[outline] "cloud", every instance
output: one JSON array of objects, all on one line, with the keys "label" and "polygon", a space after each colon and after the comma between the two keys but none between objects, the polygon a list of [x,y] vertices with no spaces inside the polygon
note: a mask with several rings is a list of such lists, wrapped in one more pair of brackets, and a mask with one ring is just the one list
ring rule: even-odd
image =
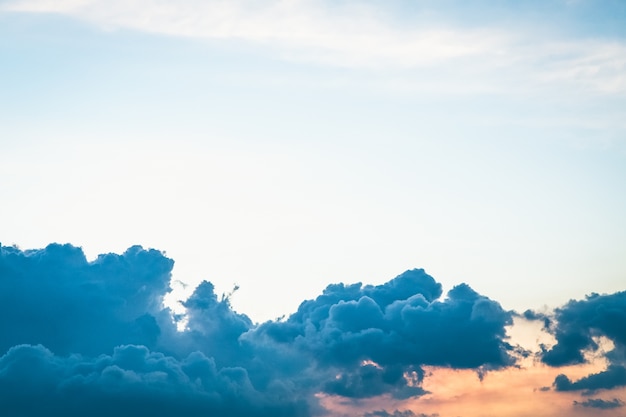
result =
[{"label": "cloud", "polygon": [[201,349],[205,351],[210,351],[213,356],[222,363],[234,364],[241,360],[242,348],[239,343],[239,337],[252,328],[253,323],[247,316],[233,311],[227,298],[223,297],[219,300],[214,291],[214,286],[209,282],[204,281],[196,288],[192,294],[183,304],[186,309],[186,315],[187,323],[185,332],[176,334],[173,345],[168,347],[179,352],[179,354],[188,354],[197,349]]},{"label": "cloud", "polygon": [[317,299],[304,301],[296,312],[283,321],[271,321],[255,326],[248,317],[232,310],[228,297],[218,298],[211,283],[203,281],[184,303],[186,330],[178,332],[172,312],[161,303],[168,291],[173,262],[160,251],[133,246],[121,255],[105,254],[88,263],[81,249],[70,245],[52,244],[43,249],[31,250],[0,246],[0,355],[0,411],[4,415],[36,416],[45,412],[68,415],[136,415],[138,409],[156,416],[179,414],[190,415],[303,416],[323,412],[315,395],[321,393],[356,399],[387,395],[400,399],[425,395],[423,365],[479,370],[498,369],[515,363],[512,347],[506,342],[505,326],[511,323],[511,313],[464,284],[453,288],[442,301],[442,286],[422,270],[410,270],[382,285],[332,284]]},{"label": "cloud", "polygon": [[600,373],[592,374],[573,382],[566,375],[559,375],[555,380],[554,385],[558,391],[586,390],[591,392],[601,389],[609,389],[620,386],[626,386],[626,292],[619,292],[614,294],[606,295],[593,294],[582,300],[573,300],[555,311],[555,322],[548,328],[555,336],[557,343],[550,348],[544,348],[540,359],[549,366],[561,366],[582,363],[586,362],[585,353],[599,351],[600,347],[596,340],[600,336],[608,338],[614,345],[611,350],[603,354],[609,362],[608,368]]},{"label": "cloud", "polygon": [[556,310],[555,314],[556,324],[553,331],[558,343],[550,349],[544,351],[542,355],[542,361],[548,365],[555,366],[584,363],[583,351],[588,350],[596,350],[598,346],[592,337],[601,335],[605,336],[614,342],[616,347],[608,356],[618,361],[625,361],[624,348],[626,344],[626,292],[619,292],[611,295],[604,295],[592,294],[584,300],[577,301],[573,300],[569,302],[563,307]]},{"label": "cloud", "polygon": [[[377,396],[392,391],[396,398],[407,398],[420,396],[429,393],[419,386],[412,386],[407,384],[401,371],[397,368],[383,368],[379,366],[370,364],[365,364],[352,371],[340,374],[334,379],[323,385],[323,391],[330,394],[351,398],[365,398]],[[421,378],[416,382],[421,382]]]},{"label": "cloud", "polygon": [[23,251],[12,247],[2,247],[0,263],[0,326],[4,331],[0,341],[0,351],[4,352],[16,344],[41,344],[57,353],[63,354],[76,353],[95,355],[112,350],[116,346],[123,344],[140,344],[154,347],[161,333],[171,327],[169,311],[162,309],[162,298],[169,290],[173,262],[157,250],[145,250],[138,246],[131,247],[121,255],[112,254],[100,255],[95,261],[88,263],[81,249],[70,245],[51,244],[44,249]]},{"label": "cloud", "polygon": [[[101,255],[92,262],[87,262],[81,249],[70,245],[52,244],[43,249],[23,251],[17,248],[0,246],[0,355],[0,403],[6,415],[32,416],[53,413],[67,415],[135,415],[147,412],[155,416],[215,414],[219,415],[274,416],[309,415],[310,391],[304,390],[301,396],[295,386],[272,369],[271,365],[255,366],[253,352],[238,343],[239,336],[251,328],[251,320],[231,310],[227,298],[218,299],[211,283],[202,283],[186,301],[188,331],[178,332],[171,313],[161,302],[168,291],[173,262],[160,251],[133,246],[121,255],[111,254]],[[32,402],[33,395],[41,401]]]},{"label": "cloud", "polygon": [[380,9],[369,6],[346,3],[340,6],[328,3],[303,0],[289,2],[271,1],[258,4],[243,0],[206,2],[190,0],[170,4],[148,0],[131,2],[113,1],[104,2],[98,0],[53,2],[46,0],[33,1],[10,1],[4,5],[4,10],[43,13],[59,13],[87,20],[103,26],[127,28],[148,32],[205,39],[240,40],[271,48],[278,48],[282,56],[292,59],[319,62],[329,65],[355,67],[409,67],[429,65],[451,59],[481,55],[500,46],[500,40],[506,35],[497,31],[469,30],[461,32],[450,29],[427,27],[416,30],[397,31],[383,16]]},{"label": "cloud", "polygon": [[115,348],[112,355],[101,355],[91,359],[79,355],[57,356],[41,345],[19,345],[10,349],[0,360],[0,414],[5,415],[36,416],[45,415],[83,416],[88,415],[97,417],[150,415],[155,416],[185,415],[190,417],[212,415],[249,416],[303,416],[309,414],[304,402],[281,400],[257,392],[252,386],[245,370],[241,368],[217,368],[214,361],[198,351],[181,360],[150,351],[144,346],[125,345]]},{"label": "cloud", "polygon": [[244,335],[245,340],[283,350],[287,347],[315,360],[318,378],[328,380],[321,388],[326,393],[356,398],[369,397],[387,392],[397,398],[420,395],[426,393],[419,387],[425,375],[422,366],[429,365],[463,369],[497,369],[515,364],[514,348],[506,342],[505,326],[512,324],[512,313],[503,310],[498,303],[478,294],[465,284],[454,287],[443,301],[438,300],[441,295],[441,286],[422,270],[417,269],[405,272],[387,283],[377,286],[354,284],[347,286],[341,284],[328,286],[318,298],[302,303],[297,311],[284,322],[267,322]]},{"label": "cloud", "polygon": [[[57,13],[89,21],[106,28],[123,28],[153,33],[213,40],[242,42],[261,48],[285,60],[302,61],[332,67],[403,70],[414,69],[427,70],[418,77],[402,81],[402,88],[418,83],[417,88],[428,89],[435,83],[439,91],[452,84],[452,91],[509,92],[527,93],[532,88],[539,90],[556,85],[608,94],[623,94],[626,90],[626,44],[620,39],[604,39],[581,34],[578,39],[560,39],[553,33],[537,32],[536,14],[531,14],[532,23],[512,27],[503,22],[525,17],[516,7],[491,19],[475,19],[483,24],[460,24],[458,19],[444,17],[456,7],[431,5],[404,9],[396,5],[368,4],[356,2],[292,1],[249,2],[244,0],[210,1],[189,0],[172,3],[144,0],[130,2],[93,0],[87,1],[14,0],[4,2],[0,11],[18,12]],[[557,3],[560,19],[563,9],[573,7]],[[403,78],[401,73],[395,73],[393,79]],[[411,15],[411,24],[407,24],[406,15]],[[419,83],[427,76],[428,81]]]},{"label": "cloud", "polygon": [[532,321],[542,321],[544,326],[544,329],[549,330],[550,327],[552,323],[551,318],[547,315],[543,313],[533,311],[529,309],[520,315],[527,320]]},{"label": "cloud", "polygon": [[[384,398],[396,401],[425,396],[424,382],[433,368],[469,369],[479,374],[517,365],[520,349],[508,342],[506,330],[514,315],[467,285],[456,285],[444,296],[441,285],[422,269],[409,270],[380,285],[331,283],[318,297],[302,302],[296,312],[284,319],[255,324],[245,315],[232,310],[228,296],[218,297],[212,284],[203,281],[183,303],[185,331],[177,331],[177,319],[162,302],[169,290],[173,262],[160,251],[133,246],[121,254],[105,254],[88,263],[81,249],[70,245],[52,244],[43,249],[27,250],[0,245],[0,414],[30,417],[48,413],[69,415],[136,415],[138,410],[157,416],[183,415],[308,416],[327,413],[318,399],[324,397],[353,402]],[[550,316],[527,311],[524,318],[542,321],[557,343],[539,352],[544,363],[557,367],[585,362],[588,351],[600,351],[609,362],[608,369],[573,380],[563,373],[554,379],[554,392],[581,391],[584,396],[602,390],[626,386],[625,343],[626,292],[609,295],[592,295],[581,301],[571,301]],[[575,405],[600,409],[620,406],[621,402],[590,399]],[[379,411],[366,416],[412,417],[411,411]],[[607,352],[601,351],[608,345],[597,338],[608,338],[613,344]]]},{"label": "cloud", "polygon": [[616,398],[612,400],[594,399],[589,399],[582,402],[574,401],[574,405],[588,408],[603,409],[612,409],[619,408],[624,406],[624,402]]},{"label": "cloud", "polygon": [[406,410],[402,411],[398,410],[395,410],[391,413],[385,410],[379,410],[364,414],[363,417],[438,417],[438,414],[433,414],[429,415],[421,413],[417,414],[410,410]]},{"label": "cloud", "polygon": [[554,381],[554,385],[557,391],[571,391],[584,390],[584,393],[590,394],[602,389],[610,389],[623,386],[626,386],[626,367],[615,365],[609,365],[608,369],[599,373],[591,374],[578,380],[573,382],[566,376],[562,374],[558,375]]}]

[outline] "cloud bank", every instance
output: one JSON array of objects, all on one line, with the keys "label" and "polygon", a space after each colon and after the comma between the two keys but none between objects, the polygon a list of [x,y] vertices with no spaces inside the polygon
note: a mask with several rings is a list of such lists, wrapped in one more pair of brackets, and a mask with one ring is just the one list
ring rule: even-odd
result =
[{"label": "cloud bank", "polygon": [[[178,333],[170,310],[162,306],[163,296],[168,292],[173,261],[160,252],[133,246],[121,255],[109,254],[99,256],[94,262],[87,262],[81,249],[70,245],[51,244],[44,249],[23,251],[14,247],[0,247],[0,311],[2,335],[0,339],[0,414],[10,416],[37,416],[50,413],[72,416],[128,416],[148,413],[155,416],[195,415],[297,416],[310,414],[306,401],[280,380],[281,376],[270,373],[269,363],[261,369],[253,368],[254,352],[239,344],[238,337],[253,326],[249,319],[232,311],[226,299],[218,300],[210,283],[202,283],[185,303],[188,310],[189,331]],[[256,384],[252,382],[248,370],[239,364],[247,365],[256,375]],[[264,377],[265,385],[258,382]]]},{"label": "cloud bank", "polygon": [[187,416],[227,415],[234,416],[298,416],[307,414],[305,405],[264,395],[253,388],[244,368],[225,367],[218,370],[213,359],[197,352],[181,360],[148,350],[145,346],[126,345],[115,348],[111,355],[103,354],[90,358],[75,354],[67,356],[57,356],[41,345],[18,345],[10,349],[0,360],[0,413],[7,416],[31,416],[54,415],[77,416],[135,416],[139,415],[168,416],[182,415]]},{"label": "cloud bank", "polygon": [[[328,414],[318,401],[319,394],[352,401],[383,396],[400,400],[426,395],[422,382],[428,377],[425,368],[471,369],[480,374],[516,365],[520,350],[507,341],[506,327],[512,323],[513,312],[504,310],[499,303],[480,294],[464,283],[451,289],[444,298],[441,285],[421,269],[410,270],[381,285],[331,284],[315,299],[303,301],[296,312],[284,319],[257,324],[231,308],[228,296],[218,297],[211,282],[202,282],[185,302],[185,331],[176,330],[181,318],[162,305],[163,298],[168,292],[173,262],[160,251],[133,246],[122,254],[105,254],[88,263],[81,249],[70,245],[52,244],[43,249],[27,250],[0,245],[0,415],[29,417],[43,415],[96,416],[149,414],[155,416],[307,416]],[[615,348],[606,355],[613,361],[606,371],[572,382],[564,374],[555,381],[556,391],[595,390],[623,385],[623,324],[624,292],[608,296],[593,295],[582,301],[573,301],[557,311],[553,326],[557,344],[542,352],[544,362],[554,366],[582,361],[581,351],[595,348],[592,336],[600,333],[614,340]],[[574,404],[582,407],[615,408],[623,403],[593,399]],[[389,412],[382,410],[367,415],[415,416],[411,410]]]},{"label": "cloud bank", "polygon": [[[0,314],[2,326],[0,372],[3,414],[38,415],[45,409],[69,415],[129,415],[141,408],[155,415],[308,415],[318,412],[314,395],[318,392],[351,398],[364,398],[387,394],[402,398],[422,395],[423,365],[478,369],[495,369],[513,364],[512,348],[506,341],[505,326],[511,322],[511,314],[465,285],[454,287],[443,301],[441,285],[422,270],[408,271],[380,286],[332,284],[316,299],[303,302],[297,311],[285,320],[254,325],[248,317],[232,310],[227,297],[218,298],[211,283],[203,282],[186,301],[186,331],[177,332],[175,316],[161,304],[168,291],[173,261],[160,252],[135,246],[120,255],[106,254],[88,263],[81,249],[70,245],[52,244],[41,250],[21,250],[15,247],[2,247],[0,261]],[[34,395],[42,400],[28,401]]]}]

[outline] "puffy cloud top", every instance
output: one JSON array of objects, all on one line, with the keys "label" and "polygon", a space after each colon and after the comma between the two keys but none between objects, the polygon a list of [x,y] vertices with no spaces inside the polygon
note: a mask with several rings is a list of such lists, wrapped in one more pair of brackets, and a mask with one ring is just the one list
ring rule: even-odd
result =
[{"label": "puffy cloud top", "polygon": [[[29,417],[49,414],[106,416],[148,414],[155,416],[307,416],[324,412],[317,400],[318,393],[357,399],[386,394],[399,399],[423,395],[424,366],[485,371],[515,365],[516,348],[508,343],[505,328],[512,323],[512,313],[463,283],[451,289],[444,298],[441,285],[422,269],[409,270],[381,285],[331,284],[316,298],[302,302],[297,311],[285,319],[255,325],[248,317],[231,309],[228,297],[218,298],[211,283],[203,281],[185,302],[187,329],[178,332],[172,313],[161,303],[168,292],[173,262],[160,251],[134,246],[122,254],[106,254],[89,263],[79,247],[52,244],[43,249],[29,250],[0,246],[0,414]],[[540,318],[555,335],[558,344],[542,352],[543,361],[553,366],[581,362],[583,350],[597,348],[593,336],[604,335],[616,344],[608,356],[612,365],[605,371],[573,382],[563,374],[554,382],[557,391],[602,389],[625,385],[624,350],[626,292],[607,296],[594,295],[582,301],[573,301],[557,311],[553,319],[526,314],[528,318]],[[598,400],[579,404],[585,407],[611,407],[615,405]],[[411,415],[396,410],[392,415]]]},{"label": "puffy cloud top", "polygon": [[[111,254],[102,255],[92,262],[87,262],[81,249],[70,245],[51,244],[44,249],[23,251],[14,247],[0,247],[0,370],[0,414],[25,416],[55,415],[78,416],[132,416],[147,414],[155,416],[199,415],[236,416],[300,416],[309,414],[306,395],[300,396],[289,386],[269,382],[275,377],[267,374],[267,384],[253,384],[245,366],[254,357],[238,343],[238,337],[251,328],[251,321],[245,316],[234,313],[226,300],[218,300],[210,283],[202,283],[186,302],[190,330],[177,333],[171,313],[161,302],[168,291],[173,262],[160,251],[134,246],[121,255]],[[267,367],[255,373],[267,372]]]},{"label": "puffy cloud top", "polygon": [[498,303],[480,295],[464,284],[452,289],[445,300],[441,301],[441,285],[421,269],[416,269],[404,273],[382,285],[376,286],[357,284],[346,286],[342,284],[328,286],[318,298],[302,303],[297,311],[284,322],[268,322],[246,334],[245,340],[273,345],[281,351],[286,346],[314,359],[316,371],[324,374],[327,381],[322,387],[326,393],[358,398],[388,393],[400,398],[424,394],[420,384],[424,375],[422,365],[431,365],[465,369],[498,368],[513,364],[514,360],[510,353],[512,347],[506,342],[505,326],[512,323],[511,313],[503,310]]},{"label": "puffy cloud top", "polygon": [[57,353],[64,354],[77,353],[93,355],[111,351],[114,347],[123,344],[134,344],[155,345],[161,326],[166,325],[166,320],[162,320],[162,298],[168,291],[173,261],[157,250],[145,250],[138,246],[131,247],[122,255],[111,254],[101,255],[93,262],[88,263],[81,249],[70,245],[50,244],[45,249],[22,251],[13,247],[2,247],[0,258],[0,328],[4,329],[0,342],[0,351],[4,352],[14,345],[26,343],[43,345]]}]

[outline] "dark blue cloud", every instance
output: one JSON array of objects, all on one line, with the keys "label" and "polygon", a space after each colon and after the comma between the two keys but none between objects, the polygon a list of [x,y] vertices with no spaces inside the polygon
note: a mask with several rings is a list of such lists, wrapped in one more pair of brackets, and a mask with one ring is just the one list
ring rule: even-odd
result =
[{"label": "dark blue cloud", "polygon": [[557,390],[562,391],[584,390],[590,392],[602,389],[609,389],[621,386],[626,386],[626,292],[619,292],[608,295],[593,294],[582,300],[568,302],[564,307],[556,309],[554,320],[548,328],[555,336],[557,343],[549,349],[544,348],[541,357],[542,361],[551,366],[559,366],[584,363],[585,359],[584,355],[585,351],[597,351],[599,347],[594,338],[600,336],[604,336],[613,342],[614,348],[605,354],[610,364],[606,370],[599,373],[589,375],[574,382],[564,375],[559,375],[555,380],[554,385]]},{"label": "dark blue cloud", "polygon": [[[418,385],[408,385],[403,373],[403,369],[399,367],[387,367],[383,368],[377,365],[367,363],[350,371],[345,372],[324,384],[323,389],[326,393],[352,398],[362,398],[371,397],[384,394],[391,391],[396,398],[407,398],[424,395],[426,391]],[[421,383],[423,375],[415,382]]]},{"label": "dark blue cloud", "polygon": [[602,389],[610,389],[622,386],[626,386],[626,367],[617,365],[609,365],[605,371],[589,375],[573,382],[566,376],[562,374],[558,375],[553,383],[557,391],[573,391],[584,390],[584,392],[590,394]]},{"label": "dark blue cloud", "polygon": [[396,410],[392,411],[394,412],[389,412],[385,410],[379,410],[364,414],[363,417],[438,417],[438,414],[431,414],[429,415],[421,413],[417,414],[410,410],[402,410],[404,411]]},{"label": "dark blue cloud", "polygon": [[544,329],[548,330],[551,326],[552,322],[551,318],[547,315],[543,313],[535,312],[531,310],[526,310],[520,316],[530,321],[542,321],[544,325]]},{"label": "dark blue cloud", "polygon": [[248,318],[232,311],[227,299],[218,300],[210,283],[202,283],[186,302],[189,332],[177,332],[171,313],[162,304],[163,297],[169,290],[173,261],[157,251],[134,246],[121,255],[109,254],[99,256],[94,262],[87,262],[81,249],[68,245],[51,244],[44,249],[22,251],[14,247],[0,247],[0,354],[4,354],[0,362],[0,414],[20,416],[61,415],[76,416],[145,415],[162,416],[185,415],[243,415],[247,416],[310,415],[308,391],[298,394],[296,386],[278,381],[270,367],[250,366],[260,384],[253,383],[246,367],[255,357],[238,343],[238,337],[253,325]]},{"label": "dark blue cloud", "polygon": [[592,294],[584,300],[577,301],[573,300],[567,303],[564,307],[557,309],[555,315],[556,323],[553,329],[557,344],[550,349],[544,351],[542,355],[542,361],[548,365],[555,366],[584,363],[583,351],[588,350],[595,350],[599,347],[594,343],[593,336],[605,336],[613,341],[616,345],[616,350],[612,353],[617,355],[616,359],[624,359],[623,351],[618,351],[626,346],[626,292],[619,292],[611,295],[604,295]]},{"label": "dark blue cloud", "polygon": [[187,330],[182,333],[178,333],[170,340],[175,342],[170,349],[184,355],[196,350],[210,351],[215,358],[222,363],[229,364],[234,364],[241,361],[242,352],[243,348],[239,342],[240,336],[252,328],[253,323],[246,315],[240,314],[232,310],[228,298],[223,297],[219,300],[215,293],[213,284],[203,281],[183,304],[186,308]]},{"label": "dark blue cloud", "polygon": [[286,346],[314,359],[319,379],[329,379],[321,388],[328,393],[357,398],[372,396],[387,392],[398,398],[424,394],[420,387],[424,374],[421,366],[428,365],[467,369],[496,369],[514,364],[513,349],[506,341],[505,326],[512,323],[512,313],[503,310],[497,302],[480,295],[464,284],[453,288],[445,299],[440,302],[441,286],[422,270],[411,270],[404,273],[385,284],[376,286],[349,285],[331,285],[316,299],[303,302],[298,310],[284,322],[267,322],[245,335],[245,339],[280,349]]},{"label": "dark blue cloud", "polygon": [[91,359],[79,355],[57,356],[43,346],[19,345],[10,349],[0,360],[0,416],[37,416],[48,415],[109,417],[114,416],[136,416],[140,415],[161,416],[297,416],[309,415],[305,402],[289,402],[255,390],[243,368],[223,368],[218,370],[213,360],[198,351],[181,360],[149,351],[146,347],[129,345],[115,348],[112,355],[102,355]]},{"label": "dark blue cloud", "polygon": [[594,399],[590,399],[580,402],[574,400],[574,405],[580,406],[588,408],[603,409],[612,409],[619,408],[624,406],[624,402],[616,398],[612,400]]},{"label": "dark blue cloud", "polygon": [[511,323],[511,313],[464,284],[454,287],[443,300],[441,285],[422,270],[407,271],[383,285],[332,284],[316,299],[303,302],[297,311],[285,320],[256,325],[246,316],[232,310],[227,296],[218,298],[211,283],[203,281],[185,302],[187,330],[178,332],[172,314],[161,302],[169,290],[173,261],[160,252],[135,246],[120,255],[106,254],[89,263],[79,247],[53,244],[39,250],[0,247],[0,415],[28,417],[41,415],[92,416],[151,415],[155,417],[179,415],[246,416],[306,416],[322,412],[314,394],[321,392],[351,398],[363,398],[386,394],[401,398],[423,395],[424,365],[429,365],[485,371],[514,364],[514,349],[506,341],[505,326]]},{"label": "dark blue cloud", "polygon": [[123,344],[141,344],[153,346],[157,343],[161,329],[171,325],[170,314],[162,308],[162,297],[168,292],[173,262],[157,250],[145,250],[138,246],[131,247],[122,255],[111,254],[101,255],[93,262],[87,262],[81,249],[70,245],[51,244],[44,249],[22,251],[13,247],[2,247],[0,259],[0,328],[4,330],[0,342],[0,353],[17,344],[41,344],[60,354],[77,353],[95,355],[110,351],[116,346]]}]

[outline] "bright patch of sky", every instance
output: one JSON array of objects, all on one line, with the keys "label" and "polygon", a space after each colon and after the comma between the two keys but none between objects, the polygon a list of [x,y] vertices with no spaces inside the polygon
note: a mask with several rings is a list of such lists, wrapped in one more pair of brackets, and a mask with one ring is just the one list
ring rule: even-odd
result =
[{"label": "bright patch of sky", "polygon": [[90,257],[138,244],[163,250],[176,261],[173,278],[190,284],[189,291],[203,278],[215,283],[218,291],[228,292],[236,282],[241,288],[232,301],[236,309],[260,321],[293,312],[301,300],[314,297],[330,282],[382,283],[409,268],[422,267],[448,288],[461,281],[510,308],[521,309],[559,304],[591,292],[623,290],[626,242],[626,5],[620,1],[589,1],[473,2],[442,1],[244,2],[67,1],[0,1],[0,194],[1,208],[0,241],[30,249],[56,241],[81,245]]}]

